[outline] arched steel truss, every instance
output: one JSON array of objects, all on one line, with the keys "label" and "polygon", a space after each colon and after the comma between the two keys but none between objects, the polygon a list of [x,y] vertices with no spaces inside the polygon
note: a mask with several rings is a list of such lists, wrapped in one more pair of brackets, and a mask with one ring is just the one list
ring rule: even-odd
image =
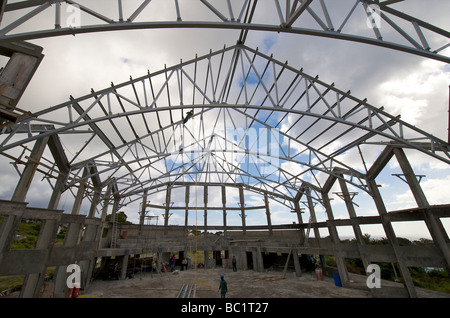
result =
[{"label": "arched steel truss", "polygon": [[[5,128],[1,136],[0,151],[4,154],[30,142],[54,136],[65,150],[57,168],[58,159],[48,171],[53,183],[63,174],[65,190],[84,182],[106,195],[108,185],[115,184],[114,195],[121,198],[123,205],[135,201],[146,191],[161,191],[160,187],[212,184],[242,185],[249,190],[265,194],[292,209],[299,190],[308,187],[314,200],[322,203],[320,192],[329,176],[344,180],[356,189],[372,194],[367,182],[368,167],[376,160],[380,146],[393,145],[417,150],[446,163],[450,163],[450,146],[445,142],[354,96],[274,58],[244,45],[238,44],[140,77],[99,91],[93,91],[89,94],[41,111]],[[184,123],[187,111],[193,111],[192,116]]]},{"label": "arched steel truss", "polygon": [[[122,0],[113,1],[116,5],[103,1],[90,1],[54,0],[50,1],[32,0],[7,4],[4,9],[4,14],[0,30],[0,43],[65,35],[122,30],[184,28],[197,28],[241,30],[241,40],[245,40],[247,30],[266,31],[323,37],[364,43],[398,50],[450,63],[450,56],[444,52],[450,45],[450,33],[444,29],[397,9],[397,5],[405,5],[408,1],[350,0],[341,1],[309,0],[276,0],[272,1],[240,0],[215,1],[211,0],[179,1],[167,1],[145,0],[135,7]],[[354,23],[368,27],[349,28]]]},{"label": "arched steel truss", "polygon": [[[411,149],[450,165],[450,145],[351,94],[244,44],[249,30],[309,35],[361,42],[406,52],[449,63],[450,57],[443,54],[449,46],[450,32],[393,8],[402,0],[370,1],[280,0],[268,1],[246,0],[193,0],[186,11],[187,1],[142,1],[136,9],[119,0],[116,9],[100,1],[29,0],[7,4],[1,8],[0,54],[16,49],[29,57],[27,73],[13,65],[25,78],[19,90],[14,81],[5,83],[2,94],[9,89],[17,94],[1,101],[0,155],[11,160],[21,176],[10,201],[0,200],[0,275],[26,275],[21,297],[40,296],[47,266],[56,266],[54,294],[63,298],[67,273],[62,268],[68,264],[81,264],[88,283],[96,262],[94,258],[121,254],[127,260],[130,253],[169,252],[186,244],[186,231],[195,229],[187,223],[189,211],[200,207],[189,199],[190,187],[203,187],[204,233],[203,250],[228,248],[246,259],[250,250],[259,271],[264,268],[260,245],[240,245],[234,238],[246,237],[246,231],[265,231],[261,235],[275,244],[270,250],[280,253],[335,255],[339,275],[345,285],[350,280],[344,258],[360,257],[365,267],[372,262],[397,262],[409,297],[417,296],[408,266],[436,266],[450,268],[449,237],[440,220],[449,216],[449,205],[431,206],[422,190],[403,149]],[[192,59],[104,89],[31,114],[26,111],[14,112],[21,93],[42,58],[41,49],[17,41],[91,32],[156,28],[221,28],[241,31],[236,45]],[[417,208],[388,212],[375,180],[394,156],[417,203]],[[433,247],[400,247],[392,225],[393,221],[423,221],[433,239]],[[113,203],[112,215],[116,215],[120,206],[141,201],[139,225],[128,225],[137,239],[118,242],[117,221],[105,222],[109,205]],[[43,221],[35,250],[13,250],[11,246],[22,218]],[[46,209],[27,207],[26,196],[36,170],[42,173],[54,189]],[[297,214],[298,222],[272,226],[269,197],[290,208]],[[367,246],[360,224],[380,224],[391,246]],[[378,212],[374,217],[356,215],[353,190],[364,191],[371,196]],[[330,201],[330,192],[337,180],[342,193],[335,193],[344,200],[350,219],[335,219]],[[146,207],[165,210],[163,227],[145,227]],[[268,225],[246,225],[246,210],[265,210]],[[71,191],[75,197],[71,215],[57,209],[63,191]],[[341,244],[337,226],[352,226],[357,244]],[[169,227],[170,209],[185,209],[185,226]],[[208,204],[208,187],[221,187],[222,208]],[[264,205],[245,206],[244,190],[264,195]],[[225,187],[237,187],[239,191],[239,208],[227,204]],[[223,226],[211,225],[207,219],[207,210],[223,210]],[[185,206],[171,206],[171,191],[183,186]],[[63,247],[54,245],[58,224],[69,224]],[[227,210],[241,211],[242,227],[227,223]],[[318,221],[314,209],[316,203],[322,204],[328,217],[325,222]],[[165,203],[149,202],[147,197],[165,190]],[[209,242],[208,230],[224,231],[221,241]],[[80,215],[81,201],[87,197],[92,201],[88,214]],[[302,222],[301,203],[309,209],[309,223]],[[368,25],[366,29],[348,27],[354,21]],[[280,230],[288,230],[286,239],[273,234]],[[321,239],[321,228],[327,228],[330,237]],[[111,229],[106,238],[101,238],[105,227]],[[154,239],[144,235],[148,229],[155,234]],[[43,157],[47,146],[53,158]],[[314,242],[308,239],[311,228],[314,232]],[[121,271],[124,279],[127,269],[125,265]],[[296,273],[301,274],[300,265],[296,264]],[[99,219],[95,213],[101,208]]]}]

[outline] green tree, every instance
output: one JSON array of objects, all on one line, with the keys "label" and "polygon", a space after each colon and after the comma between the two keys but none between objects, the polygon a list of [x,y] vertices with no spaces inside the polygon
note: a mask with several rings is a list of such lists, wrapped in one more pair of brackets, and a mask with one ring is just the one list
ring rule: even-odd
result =
[{"label": "green tree", "polygon": [[[117,213],[117,219],[118,223],[131,224],[132,224],[131,222],[127,221],[127,215],[122,211],[121,211]],[[112,214],[108,214],[105,219],[107,222],[111,222],[111,220]]]}]

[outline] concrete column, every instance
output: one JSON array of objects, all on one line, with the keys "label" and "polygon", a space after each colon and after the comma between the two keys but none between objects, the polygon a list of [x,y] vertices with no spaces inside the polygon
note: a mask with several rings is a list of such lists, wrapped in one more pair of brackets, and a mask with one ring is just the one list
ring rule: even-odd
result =
[{"label": "concrete column", "polygon": [[146,190],[144,190],[143,195],[141,207],[139,223],[139,235],[143,235],[143,229],[145,218],[146,209],[147,205],[147,197],[148,191]]},{"label": "concrete column", "polygon": [[190,188],[191,187],[187,186],[185,188],[185,233],[187,233],[188,229],[189,210],[190,194]]},{"label": "concrete column", "polygon": [[223,214],[223,219],[224,233],[224,237],[227,237],[227,219],[226,202],[226,187],[224,186],[222,186],[222,196]]},{"label": "concrete column", "polygon": [[[75,200],[72,210],[72,214],[78,215],[81,207],[82,202],[86,188],[86,185],[84,181],[79,182],[79,186]],[[86,168],[85,168],[83,172],[82,178],[84,179],[87,175],[88,172]]]},{"label": "concrete column", "polygon": [[205,269],[209,268],[209,250],[206,248],[204,251],[204,261]]},{"label": "concrete column", "polygon": [[[417,203],[419,207],[424,208],[429,207],[429,204],[423,191],[406,156],[402,149],[396,147],[393,151],[400,165],[404,175]],[[450,252],[444,236],[440,229],[443,228],[439,225],[435,217],[433,217],[427,210],[425,213],[425,222],[430,233],[434,241],[439,248],[443,256],[447,263],[447,268],[450,268]]]},{"label": "concrete column", "polygon": [[129,257],[130,251],[128,250],[126,250],[124,255],[123,258],[122,262],[121,277],[122,280],[126,279],[126,275],[127,271]]},{"label": "concrete column", "polygon": [[237,260],[237,267],[241,270],[246,270],[248,269],[247,258],[247,253],[245,249],[243,248],[242,247],[238,256],[236,256]]},{"label": "concrete column", "polygon": [[242,187],[239,187],[240,206],[241,210],[241,215],[243,231],[243,235],[247,234],[246,233],[246,223],[245,206],[244,191]]},{"label": "concrete column", "polygon": [[165,227],[164,233],[167,234],[168,229],[167,229],[169,222],[169,215],[171,199],[171,190],[170,186],[168,186],[166,192],[166,202],[164,220],[164,229]]},{"label": "concrete column", "polygon": [[[307,198],[308,207],[310,214],[311,222],[313,227],[314,235],[317,242],[318,247],[320,248],[320,234],[319,229],[313,224],[317,223],[317,219],[315,211],[315,206],[311,196],[311,191],[309,187],[305,188],[305,190]],[[325,259],[323,255],[319,255],[320,262],[323,268],[325,265]]]},{"label": "concrete column", "polygon": [[110,184],[107,188],[105,195],[104,204],[103,203],[101,218],[103,223],[106,219],[107,213],[109,205],[110,197],[112,189],[112,187]]},{"label": "concrete column", "polygon": [[208,222],[207,215],[208,197],[208,187],[206,186],[204,186],[204,221],[204,235],[206,238],[207,234],[207,220]]},{"label": "concrete column", "polygon": [[22,216],[25,210],[27,203],[9,202],[5,205],[2,204],[2,214],[4,213],[2,222],[0,224],[0,264],[2,261],[3,255],[10,250],[13,241],[14,241],[16,233],[21,221]]},{"label": "concrete column", "polygon": [[251,251],[252,255],[253,271],[259,271],[258,264],[259,266],[258,261],[258,257],[257,253],[256,248],[252,248]]},{"label": "concrete column", "polygon": [[[84,275],[85,284],[87,284],[83,287],[86,288],[90,281],[95,267],[96,262],[96,258],[95,258],[88,260],[84,260],[80,262],[80,266],[85,276]],[[102,238],[98,236],[98,228],[102,228],[100,224],[96,224],[88,223],[85,230],[84,237],[84,241],[87,241],[86,242],[99,240]]]},{"label": "concrete column", "polygon": [[338,255],[339,251],[339,247],[340,241],[337,231],[336,227],[333,222],[334,218],[329,198],[327,193],[322,192],[322,197],[328,218],[329,222],[330,220],[328,227],[331,239],[338,253],[334,255],[335,257],[339,273],[343,286],[348,282],[349,278],[344,258]]},{"label": "concrete column", "polygon": [[105,194],[106,198],[104,200],[102,208],[101,217],[101,224],[98,228],[97,236],[98,238],[98,248],[102,248],[102,239],[103,233],[105,226],[105,222],[110,200],[110,194],[112,190],[112,185],[109,185],[106,190]]},{"label": "concrete column", "polygon": [[[66,280],[69,274],[66,272],[67,266],[58,266],[55,271],[55,275],[54,298],[66,298],[66,292],[67,288],[66,284]],[[69,223],[69,224],[65,238],[64,243],[64,247],[73,247],[77,245],[80,235],[82,228],[82,223],[78,222]]]},{"label": "concrete column", "polygon": [[[295,200],[293,201],[294,205],[294,209],[297,215],[299,224],[302,225],[303,223],[302,217],[301,214],[301,210],[299,201]],[[303,228],[301,228],[300,231],[300,244],[304,244],[306,238],[305,237],[305,232]]]},{"label": "concrete column", "polygon": [[[57,220],[53,219],[48,219],[43,221],[36,245],[36,249],[42,250],[46,250],[47,252],[46,258],[48,259],[50,255],[53,243],[55,239],[58,226]],[[26,275],[23,286],[20,293],[19,297],[24,298],[39,297],[41,287],[44,281],[46,272],[47,266],[44,266],[39,273],[35,273]]]},{"label": "concrete column", "polygon": [[[352,219],[357,217],[351,197],[346,183],[343,179],[339,178],[339,182],[344,200],[351,220]],[[356,223],[352,223],[353,230],[355,234],[355,236],[363,265],[366,270],[368,268],[369,262],[366,257],[362,252],[361,246],[365,245],[364,238],[360,226]]]},{"label": "concrete column", "polygon": [[88,215],[88,217],[95,217],[97,205],[99,204],[100,200],[101,189],[95,187],[94,192]]},{"label": "concrete column", "polygon": [[261,247],[257,247],[255,252],[254,250],[254,252],[256,255],[256,263],[257,271],[259,272],[263,272],[264,270],[264,263],[262,255]]},{"label": "concrete column", "polygon": [[368,184],[372,193],[373,199],[376,206],[379,214],[381,218],[383,228],[390,243],[392,247],[398,263],[400,271],[402,276],[408,293],[410,297],[414,298],[418,297],[408,268],[402,256],[398,242],[392,225],[388,219],[387,221],[385,217],[388,214],[377,185],[374,178],[368,179]]},{"label": "concrete column", "polygon": [[35,143],[27,163],[14,192],[11,201],[24,202],[28,191],[31,184],[32,180],[41,158],[50,137],[48,136],[41,138],[37,139]]},{"label": "concrete column", "polygon": [[67,176],[66,174],[59,174],[49,202],[48,207],[50,209],[57,209],[58,206],[60,201],[61,196],[63,192]]},{"label": "concrete column", "polygon": [[445,229],[443,227],[436,218],[430,211],[425,211],[425,222],[430,233],[434,241],[439,248],[447,264],[447,270],[450,271],[450,252],[444,234]]},{"label": "concrete column", "polygon": [[266,211],[266,215],[269,232],[269,235],[272,236],[273,234],[272,229],[271,216],[270,211],[269,202],[267,194],[265,194],[264,197],[265,207]]},{"label": "concrete column", "polygon": [[292,254],[294,262],[295,272],[297,277],[301,277],[302,275],[302,273],[297,249],[293,249],[292,252]]},{"label": "concrete column", "polygon": [[402,170],[404,174],[408,184],[417,203],[418,207],[428,207],[429,204],[423,191],[421,187],[405,154],[402,149],[398,148],[394,148],[393,151]]},{"label": "concrete column", "polygon": [[[312,224],[317,223],[317,220],[315,212],[314,204],[311,197],[311,192],[309,187],[308,186],[305,190],[307,197],[308,206]],[[320,234],[319,230],[315,225],[313,228],[315,238],[320,242],[319,240],[320,238]],[[318,243],[319,245],[321,244],[319,243]]]}]

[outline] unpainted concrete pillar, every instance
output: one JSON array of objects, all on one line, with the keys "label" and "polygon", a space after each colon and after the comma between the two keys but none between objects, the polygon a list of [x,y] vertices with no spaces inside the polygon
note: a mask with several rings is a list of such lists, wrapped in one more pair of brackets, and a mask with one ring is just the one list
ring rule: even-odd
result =
[{"label": "unpainted concrete pillar", "polygon": [[246,250],[243,248],[242,247],[239,253],[240,256],[237,256],[237,267],[241,270],[246,270],[248,269],[247,254]]},{"label": "unpainted concrete pillar", "polygon": [[97,206],[100,202],[101,189],[97,188],[94,188],[94,192],[88,215],[88,217],[92,218],[95,217]]},{"label": "unpainted concrete pillar", "polygon": [[204,268],[206,269],[210,267],[209,260],[209,251],[210,250],[206,249],[202,252],[204,252],[204,266],[205,266]]},{"label": "unpainted concrete pillar", "polygon": [[[46,250],[46,256],[47,260],[50,255],[56,236],[58,226],[58,220],[52,219],[48,219],[43,221],[36,245],[36,249]],[[31,297],[39,297],[41,288],[44,282],[47,266],[45,265],[39,273],[35,273],[26,275],[23,286],[21,290],[20,297],[28,298]]]},{"label": "unpainted concrete pillar", "polygon": [[[69,274],[66,272],[67,266],[58,266],[55,271],[55,276],[54,281],[55,279],[54,296],[56,298],[65,298],[67,289],[66,280]],[[71,222],[68,227],[63,245],[66,247],[73,247],[77,245],[79,240],[81,231],[83,226],[81,222]]]},{"label": "unpainted concrete pillar", "polygon": [[293,249],[292,252],[294,262],[295,272],[295,273],[297,277],[301,277],[302,275],[301,267],[300,263],[297,249]]},{"label": "unpainted concrete pillar", "polygon": [[187,186],[185,188],[185,233],[189,232],[188,231],[189,210],[190,194],[190,188],[191,187]]},{"label": "unpainted concrete pillar", "polygon": [[[343,176],[341,175],[342,178],[339,178],[339,182],[342,193],[350,219],[353,219],[357,217],[356,212],[354,208],[353,202],[351,197],[347,186],[346,181],[342,180]],[[360,247],[365,245],[364,238],[360,226],[356,223],[352,223],[352,225],[360,255],[364,268],[367,269],[369,264],[367,258],[362,252],[363,249]]]},{"label": "unpainted concrete pillar", "polygon": [[[428,201],[405,154],[403,150],[399,148],[395,148],[393,151],[398,161],[409,186],[417,203],[420,208],[425,208],[429,207]],[[425,222],[428,229],[434,241],[439,248],[447,264],[447,268],[450,269],[450,252],[444,236],[441,230],[442,228],[438,223],[435,217],[430,214],[428,210],[425,213]]]},{"label": "unpainted concrete pillar", "polygon": [[[81,207],[82,202],[86,188],[86,185],[84,181],[80,181],[79,186],[75,200],[72,210],[71,214],[78,215]],[[82,178],[84,179],[87,175],[88,172],[86,168],[85,168],[83,172]]]},{"label": "unpainted concrete pillar", "polygon": [[128,263],[130,251],[128,250],[126,250],[124,255],[123,256],[122,265],[121,274],[120,278],[123,280],[126,279],[127,270],[128,266]]},{"label": "unpainted concrete pillar", "polygon": [[[99,235],[99,228],[101,228],[101,224],[90,223],[90,222],[86,222],[86,226],[84,234],[84,241],[89,242],[101,240],[101,235]],[[88,288],[87,287],[90,282],[95,267],[96,261],[95,256],[93,259],[80,261],[80,266],[82,271],[85,275],[84,280],[85,278],[85,284],[84,288]]]},{"label": "unpainted concrete pillar", "polygon": [[226,197],[226,190],[225,186],[222,186],[222,196],[223,214],[223,219],[224,233],[224,237],[227,237],[227,219],[226,202],[227,204]]},{"label": "unpainted concrete pillar", "polygon": [[390,243],[392,247],[398,263],[400,271],[404,281],[405,287],[408,293],[411,298],[417,298],[417,293],[413,283],[411,275],[403,257],[401,253],[398,241],[393,228],[391,222],[384,217],[388,214],[377,185],[374,178],[369,178],[368,183],[369,187],[372,193],[373,199],[376,206],[379,214],[381,218],[383,228]]},{"label": "unpainted concrete pillar", "polygon": [[143,198],[142,199],[140,215],[139,224],[139,235],[143,235],[143,229],[145,218],[147,203],[147,198],[148,192],[146,189],[143,194]]},{"label": "unpainted concrete pillar", "polygon": [[48,206],[49,209],[57,209],[60,201],[61,196],[63,192],[66,179],[67,179],[67,175],[65,174],[60,173],[57,178]]},{"label": "unpainted concrete pillar", "polygon": [[243,235],[246,235],[246,223],[245,206],[244,189],[241,187],[239,187],[239,193],[240,203],[241,213],[242,225],[243,231],[242,229]]},{"label": "unpainted concrete pillar", "polygon": [[268,226],[269,234],[271,236],[273,235],[272,228],[271,216],[269,202],[267,194],[266,195],[265,193],[264,198],[266,213],[267,222]]},{"label": "unpainted concrete pillar", "polygon": [[25,210],[27,203],[19,202],[4,202],[1,206],[0,215],[3,219],[0,225],[0,265],[4,260],[5,254],[9,251],[14,240],[19,226],[21,221],[22,216]]},{"label": "unpainted concrete pillar", "polygon": [[166,190],[166,200],[165,205],[164,224],[164,234],[167,235],[168,233],[169,217],[171,198],[171,188],[169,185]]},{"label": "unpainted concrete pillar", "polygon": [[264,262],[262,254],[261,247],[256,247],[256,251],[255,249],[254,254],[256,254],[256,267],[258,272],[263,272],[264,270]]},{"label": "unpainted concrete pillar", "polygon": [[[298,200],[295,200],[293,201],[294,205],[294,209],[297,215],[298,221],[300,225],[303,224],[303,220],[301,214],[302,213],[301,211],[300,204]],[[300,244],[303,245],[305,241],[305,232],[303,228],[301,228],[300,231]]]},{"label": "unpainted concrete pillar", "polygon": [[[334,221],[334,217],[331,206],[329,198],[327,193],[322,192],[322,197],[325,207],[328,218],[330,222],[328,227],[331,239],[337,251],[339,250],[340,239],[339,238],[336,227],[332,221]],[[344,258],[338,254],[335,254],[336,263],[338,268],[338,270],[343,286],[347,283],[349,279],[348,272],[345,262]]]},{"label": "unpainted concrete pillar", "polygon": [[204,233],[205,239],[207,236],[207,224],[208,219],[207,215],[208,197],[208,187],[206,186],[204,186],[204,197],[203,195],[204,201]]},{"label": "unpainted concrete pillar", "polygon": [[252,248],[250,252],[251,252],[252,256],[253,270],[254,271],[259,271],[258,254],[256,250],[256,248]]},{"label": "unpainted concrete pillar", "polygon": [[11,201],[24,202],[28,191],[31,185],[32,180],[36,171],[40,160],[47,144],[50,136],[46,136],[36,140],[33,148],[25,168],[22,174],[18,183],[11,199]]}]

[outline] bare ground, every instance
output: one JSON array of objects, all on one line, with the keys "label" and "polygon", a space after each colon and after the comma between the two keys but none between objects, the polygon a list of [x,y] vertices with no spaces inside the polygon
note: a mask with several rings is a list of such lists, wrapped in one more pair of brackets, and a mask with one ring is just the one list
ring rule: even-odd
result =
[{"label": "bare ground", "polygon": [[300,277],[295,277],[293,273],[289,272],[285,275],[278,271],[269,271],[260,273],[250,270],[234,272],[230,270],[216,269],[203,269],[183,271],[177,271],[173,273],[149,274],[151,273],[139,274],[131,279],[112,281],[104,281],[98,280],[91,282],[87,290],[80,293],[80,297],[117,298],[175,298],[184,284],[196,286],[195,298],[220,298],[220,293],[218,289],[221,273],[225,276],[229,289],[226,298],[325,298],[329,297],[360,298],[371,297],[371,293],[366,289],[339,287],[335,286],[333,278],[326,277],[320,282],[312,273],[305,273]]}]

